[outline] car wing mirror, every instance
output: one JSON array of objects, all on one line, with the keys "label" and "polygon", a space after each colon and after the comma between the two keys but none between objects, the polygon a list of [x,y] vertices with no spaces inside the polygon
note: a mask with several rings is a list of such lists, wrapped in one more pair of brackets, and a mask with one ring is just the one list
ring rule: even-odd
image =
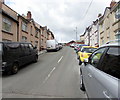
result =
[{"label": "car wing mirror", "polygon": [[37,49],[37,46],[34,46],[34,49]]},{"label": "car wing mirror", "polygon": [[87,65],[89,61],[89,59],[87,58],[85,59],[83,60],[85,61],[83,61],[85,65]]}]

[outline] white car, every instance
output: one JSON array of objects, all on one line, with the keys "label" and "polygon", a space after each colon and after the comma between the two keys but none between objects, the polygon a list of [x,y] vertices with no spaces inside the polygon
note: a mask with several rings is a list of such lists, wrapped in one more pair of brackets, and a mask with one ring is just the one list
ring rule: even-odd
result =
[{"label": "white car", "polygon": [[46,48],[47,46],[46,50],[49,51],[54,51],[52,50],[58,51],[59,49],[58,43],[55,39],[53,40],[47,40],[46,43]]},{"label": "white car", "polygon": [[89,58],[90,59],[85,59],[80,68],[81,75],[81,79],[80,86],[81,90],[86,91],[88,98],[105,98],[105,100],[120,100],[119,97],[120,99],[120,40],[119,42],[117,41],[116,43],[112,43],[106,44],[103,46],[99,48],[94,52],[93,52]]}]

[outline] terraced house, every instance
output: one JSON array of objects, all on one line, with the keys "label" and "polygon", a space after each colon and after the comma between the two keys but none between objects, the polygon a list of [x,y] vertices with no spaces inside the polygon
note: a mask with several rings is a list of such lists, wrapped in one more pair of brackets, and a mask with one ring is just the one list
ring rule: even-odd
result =
[{"label": "terraced house", "polygon": [[1,1],[0,4],[0,10],[1,8],[0,15],[0,21],[1,19],[0,24],[0,37],[2,37],[1,40],[4,41],[18,41],[18,37],[17,36],[18,32],[17,27],[18,23],[17,16],[17,12],[16,12],[6,5],[5,5],[4,1]]},{"label": "terraced house", "polygon": [[110,7],[106,7],[105,11],[104,12],[103,16],[100,17],[99,22],[99,29],[100,39],[99,37],[100,45],[101,45],[109,41],[115,40],[116,39],[120,39],[120,2],[116,2],[113,0],[110,5]]},{"label": "terraced house", "polygon": [[18,19],[19,23],[18,27],[19,33],[19,41],[24,42],[31,42],[35,47],[36,45],[39,51],[40,49],[40,38],[39,40],[40,34],[40,25],[35,22],[32,18],[32,15],[30,11],[28,11],[27,16],[24,15],[20,16],[22,15],[18,15]]},{"label": "terraced house", "polygon": [[52,39],[54,39],[54,35],[48,28],[47,30],[47,26],[43,27],[41,25],[34,21],[33,17],[32,19],[32,14],[29,10],[26,16],[23,14],[21,15],[16,12],[9,7],[5,4],[4,0],[2,1],[0,1],[0,24],[1,22],[0,27],[0,41],[7,41],[18,42],[16,41],[23,42],[30,42],[35,46],[37,46],[38,50],[41,50],[46,49],[46,41]]},{"label": "terraced house", "polygon": [[120,39],[120,1],[118,2],[117,2],[113,0],[112,0],[110,4],[110,7],[106,7],[103,15],[99,14],[98,18],[95,22],[94,20],[93,23],[88,27],[86,29],[83,35],[79,36],[83,38],[82,39],[80,39],[85,41],[85,44],[93,46],[100,46],[106,43],[107,42],[117,39]]}]

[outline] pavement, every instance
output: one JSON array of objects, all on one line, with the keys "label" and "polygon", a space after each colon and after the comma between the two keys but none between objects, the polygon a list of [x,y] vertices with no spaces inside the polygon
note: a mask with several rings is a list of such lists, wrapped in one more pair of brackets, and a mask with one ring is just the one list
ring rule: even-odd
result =
[{"label": "pavement", "polygon": [[38,54],[39,55],[40,55],[47,52],[46,50],[41,50],[43,51],[39,51]]},{"label": "pavement", "polygon": [[3,98],[87,98],[86,94],[79,89],[80,85],[80,70],[79,72],[80,66],[78,65],[78,61],[76,55],[76,54],[73,48],[67,47],[65,47],[59,51],[55,52],[50,52],[44,53],[41,55],[39,55],[39,58],[37,63],[32,63],[21,68],[17,74],[13,75],[6,75],[2,77],[2,94]]}]

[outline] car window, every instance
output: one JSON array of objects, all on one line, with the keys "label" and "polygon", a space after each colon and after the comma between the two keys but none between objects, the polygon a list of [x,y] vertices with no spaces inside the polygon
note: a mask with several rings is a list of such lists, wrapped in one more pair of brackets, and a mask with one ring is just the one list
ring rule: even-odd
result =
[{"label": "car window", "polygon": [[90,53],[94,52],[97,48],[82,48],[81,52]]},{"label": "car window", "polygon": [[120,79],[120,47],[110,47],[106,54],[105,54],[102,64],[102,70],[106,73],[111,75],[119,79]]},{"label": "car window", "polygon": [[33,49],[33,47],[30,43],[29,45],[29,48],[32,49]]},{"label": "car window", "polygon": [[2,43],[0,43],[0,51],[2,51]]},{"label": "car window", "polygon": [[19,43],[10,43],[6,45],[10,48],[14,48],[12,49],[17,48],[19,47]]},{"label": "car window", "polygon": [[98,50],[93,53],[90,58],[90,64],[94,66],[95,67],[97,67],[100,59],[105,50],[105,48],[102,48]]}]

